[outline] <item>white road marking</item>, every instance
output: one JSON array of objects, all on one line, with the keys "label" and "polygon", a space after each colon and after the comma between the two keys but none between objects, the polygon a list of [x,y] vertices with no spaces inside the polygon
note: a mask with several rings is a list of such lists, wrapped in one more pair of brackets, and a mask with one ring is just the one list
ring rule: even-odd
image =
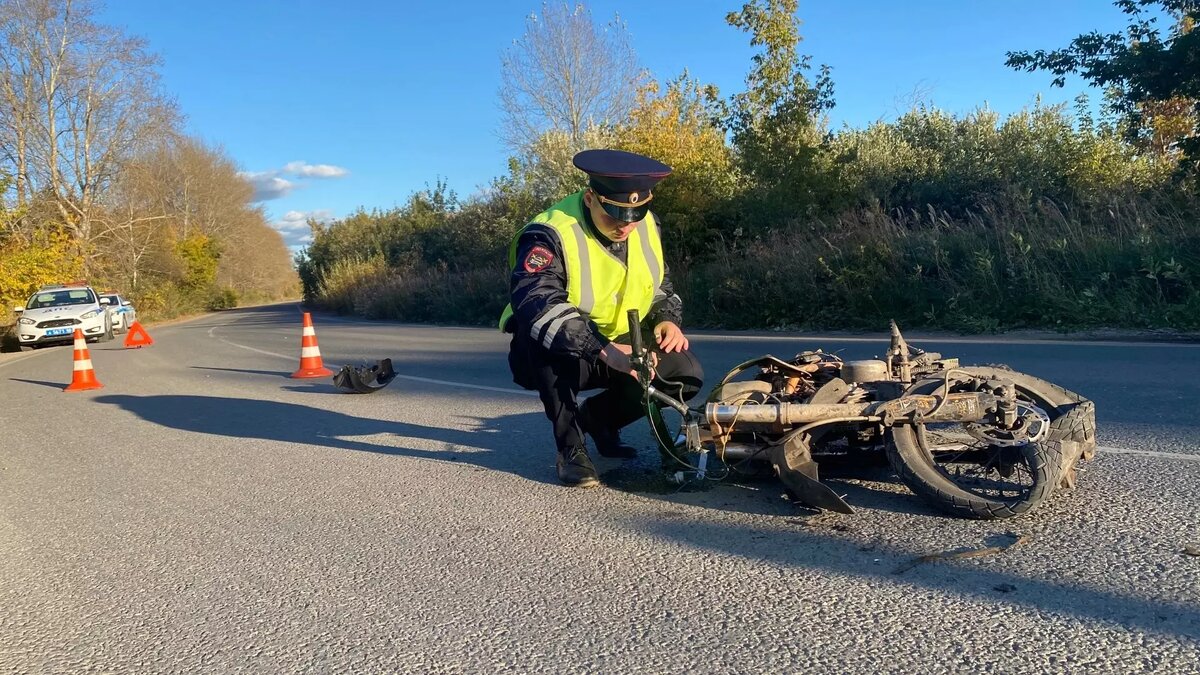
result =
[{"label": "white road marking", "polygon": [[[496,387],[467,383],[442,380],[409,375],[397,374],[396,378],[412,381],[445,386],[527,396],[538,396],[537,392],[511,388]],[[296,360],[296,357],[284,355],[239,344],[215,335],[214,332],[217,327],[209,328],[208,335],[226,344],[257,353],[287,360]],[[331,362],[324,365],[328,366],[341,367]]]},{"label": "white road marking", "polygon": [[1177,453],[1161,451],[1153,451],[1121,448],[1102,446],[1098,446],[1097,451],[1102,454],[1121,455],[1130,455],[1186,461],[1200,462],[1200,454],[1186,453]]},{"label": "white road marking", "polygon": [[[1200,343],[1180,342],[1154,342],[1087,340],[1080,341],[1030,338],[1007,338],[1000,336],[993,338],[965,338],[926,336],[906,336],[906,340],[911,344],[927,343],[998,345],[1028,345],[1110,347],[1157,347],[1200,348]],[[784,335],[774,336],[752,335],[718,335],[688,331],[687,336],[690,340],[722,342],[729,341],[762,342],[834,342],[887,344],[890,340],[889,336],[861,337],[818,335]]]}]

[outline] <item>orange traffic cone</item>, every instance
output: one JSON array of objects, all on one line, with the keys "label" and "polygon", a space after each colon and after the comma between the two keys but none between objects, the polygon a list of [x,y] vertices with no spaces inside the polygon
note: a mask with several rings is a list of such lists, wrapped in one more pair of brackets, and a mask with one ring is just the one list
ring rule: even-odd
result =
[{"label": "orange traffic cone", "polygon": [[124,342],[124,348],[138,348],[154,344],[153,340],[139,322],[134,321],[127,332]]},{"label": "orange traffic cone", "polygon": [[334,372],[324,367],[311,317],[306,311],[303,315],[302,346],[299,370],[292,374],[291,378],[314,378],[332,376]]},{"label": "orange traffic cone", "polygon": [[88,390],[102,388],[103,386],[98,380],[95,375],[85,337],[80,329],[75,329],[74,333],[73,378],[71,383],[63,390],[68,392]]}]

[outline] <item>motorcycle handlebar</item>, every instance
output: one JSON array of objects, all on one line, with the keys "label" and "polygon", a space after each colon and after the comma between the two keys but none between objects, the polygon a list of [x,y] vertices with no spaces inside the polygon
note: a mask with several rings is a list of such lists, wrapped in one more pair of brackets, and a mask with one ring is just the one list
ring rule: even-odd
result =
[{"label": "motorcycle handlebar", "polygon": [[630,309],[627,314],[631,349],[630,360],[633,367],[637,374],[639,382],[644,389],[650,389],[651,380],[650,363],[643,343],[640,325],[640,312],[636,309]]},{"label": "motorcycle handlebar", "polygon": [[628,322],[631,348],[633,358],[641,359],[644,357],[643,350],[644,349],[640,327],[640,317],[638,309],[630,309],[628,312]]}]

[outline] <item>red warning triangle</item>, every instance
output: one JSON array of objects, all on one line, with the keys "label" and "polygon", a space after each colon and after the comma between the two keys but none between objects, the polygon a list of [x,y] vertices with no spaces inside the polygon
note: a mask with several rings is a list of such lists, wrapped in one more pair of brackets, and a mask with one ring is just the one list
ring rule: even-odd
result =
[{"label": "red warning triangle", "polygon": [[128,330],[124,343],[124,348],[137,348],[152,345],[154,342],[140,323],[135,321]]}]

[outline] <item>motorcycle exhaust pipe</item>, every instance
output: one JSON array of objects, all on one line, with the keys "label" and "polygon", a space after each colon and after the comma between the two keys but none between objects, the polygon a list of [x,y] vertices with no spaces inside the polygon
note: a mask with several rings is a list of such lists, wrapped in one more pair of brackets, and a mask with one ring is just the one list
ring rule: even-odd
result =
[{"label": "motorcycle exhaust pipe", "polygon": [[941,397],[929,395],[911,395],[888,401],[848,404],[813,404],[791,403],[734,405],[709,402],[704,413],[710,425],[720,429],[738,425],[754,425],[780,429],[845,417],[870,417],[890,424],[898,422],[977,422],[1001,413],[998,409],[999,400],[995,395],[981,392],[960,392]]},{"label": "motorcycle exhaust pipe", "polygon": [[777,404],[756,404],[734,405],[715,403],[709,403],[706,407],[706,417],[710,424],[722,427],[747,424],[772,426],[780,428],[842,417],[858,417],[867,414],[873,403],[846,404],[795,404],[786,402]]},{"label": "motorcycle exhaust pipe", "polygon": [[759,459],[766,461],[770,461],[770,455],[765,445],[756,445],[748,443],[735,442],[731,442],[724,445],[723,459],[726,461],[738,461],[748,459],[755,456]]}]

